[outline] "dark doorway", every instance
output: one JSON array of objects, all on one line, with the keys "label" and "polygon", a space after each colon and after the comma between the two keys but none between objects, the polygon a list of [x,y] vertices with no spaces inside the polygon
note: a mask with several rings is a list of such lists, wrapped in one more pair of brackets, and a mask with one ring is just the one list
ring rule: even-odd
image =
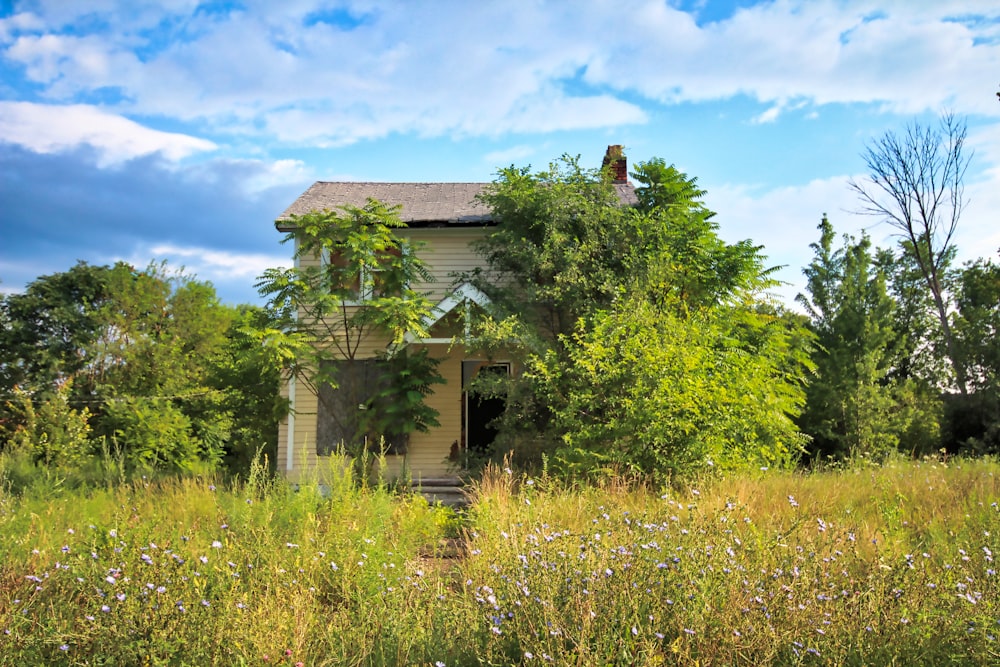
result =
[{"label": "dark doorway", "polygon": [[463,361],[463,384],[465,400],[464,409],[465,446],[469,452],[477,454],[488,454],[497,434],[495,422],[504,412],[507,403],[504,397],[469,390],[470,384],[474,379],[481,388],[488,383],[490,379],[507,379],[510,374],[510,363],[494,363],[479,361]]}]

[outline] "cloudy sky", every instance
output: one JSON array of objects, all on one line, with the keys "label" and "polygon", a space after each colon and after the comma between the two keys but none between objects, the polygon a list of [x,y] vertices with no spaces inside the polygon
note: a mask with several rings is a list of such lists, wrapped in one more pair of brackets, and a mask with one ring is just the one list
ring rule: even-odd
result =
[{"label": "cloudy sky", "polygon": [[858,214],[846,181],[865,174],[860,154],[870,140],[912,122],[931,124],[944,109],[967,118],[973,160],[965,182],[969,201],[958,238],[961,258],[996,257],[1000,238],[1000,7],[996,0],[597,0],[403,1],[371,0],[0,0],[0,291],[16,291],[38,276],[66,270],[79,260],[102,265],[122,258],[139,265],[163,259],[213,283],[226,302],[258,302],[252,284],[262,269],[291,263],[272,221],[314,180],[490,181],[498,167],[514,164],[541,167],[565,152],[597,167],[608,144],[623,144],[632,162],[659,156],[698,179],[728,241],[751,237],[778,266],[789,298],[799,289],[820,216],[826,211],[839,231],[856,234],[867,226],[877,244],[891,244],[887,229]]}]

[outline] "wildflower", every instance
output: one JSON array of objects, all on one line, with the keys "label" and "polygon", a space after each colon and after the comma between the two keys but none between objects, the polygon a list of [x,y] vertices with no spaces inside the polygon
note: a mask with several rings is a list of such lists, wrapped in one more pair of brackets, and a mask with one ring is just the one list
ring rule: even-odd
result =
[{"label": "wildflower", "polygon": [[63,644],[59,646],[59,650],[64,652],[69,650],[69,646],[67,644]]},{"label": "wildflower", "polygon": [[631,629],[631,633],[633,636],[637,636],[638,634],[638,629],[634,626],[632,626]]},{"label": "wildflower", "polygon": [[102,605],[101,607],[101,611],[105,613],[109,613],[111,610],[111,608],[110,607],[106,605]]},{"label": "wildflower", "polygon": [[694,635],[695,633],[694,629],[684,628],[683,632],[686,634],[690,635]]},{"label": "wildflower", "polygon": [[218,549],[222,548],[222,544],[220,541],[216,540],[212,542],[211,547],[214,548]]}]

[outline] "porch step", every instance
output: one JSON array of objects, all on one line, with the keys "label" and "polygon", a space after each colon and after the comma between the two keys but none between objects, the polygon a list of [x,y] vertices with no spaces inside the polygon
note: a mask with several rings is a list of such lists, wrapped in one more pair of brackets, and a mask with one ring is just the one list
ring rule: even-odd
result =
[{"label": "porch step", "polygon": [[465,507],[470,503],[466,494],[463,480],[456,477],[441,477],[439,478],[423,478],[419,480],[414,480],[411,484],[411,491],[421,494],[429,503],[439,503],[446,506],[455,507]]}]

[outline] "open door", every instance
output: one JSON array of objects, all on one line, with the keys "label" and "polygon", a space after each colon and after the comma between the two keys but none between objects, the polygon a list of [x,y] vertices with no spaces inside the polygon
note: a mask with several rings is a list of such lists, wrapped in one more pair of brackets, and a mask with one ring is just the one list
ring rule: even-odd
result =
[{"label": "open door", "polygon": [[463,428],[464,432],[463,445],[468,452],[474,454],[484,454],[489,452],[497,434],[495,422],[503,413],[506,407],[506,400],[502,397],[488,397],[469,391],[469,386],[472,380],[486,373],[509,377],[512,367],[507,361],[502,363],[471,360],[462,361],[463,391]]}]

